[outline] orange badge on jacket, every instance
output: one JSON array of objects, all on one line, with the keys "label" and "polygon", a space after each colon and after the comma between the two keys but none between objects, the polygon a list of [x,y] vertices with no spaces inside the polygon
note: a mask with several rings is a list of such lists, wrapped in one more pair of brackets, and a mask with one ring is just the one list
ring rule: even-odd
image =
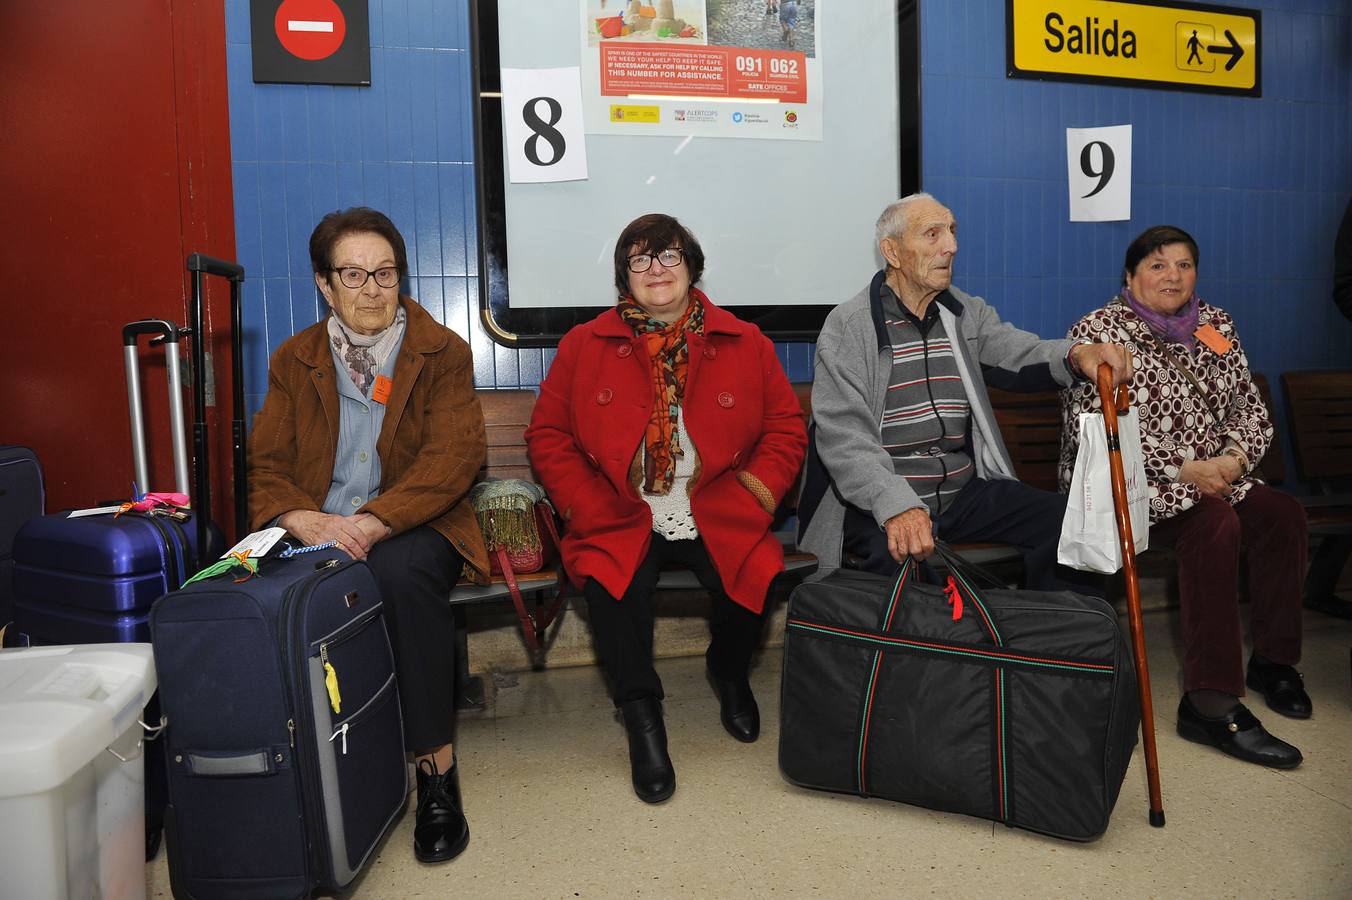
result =
[{"label": "orange badge on jacket", "polygon": [[387,403],[392,387],[392,380],[384,375],[377,375],[372,390],[372,399],[382,405]]}]

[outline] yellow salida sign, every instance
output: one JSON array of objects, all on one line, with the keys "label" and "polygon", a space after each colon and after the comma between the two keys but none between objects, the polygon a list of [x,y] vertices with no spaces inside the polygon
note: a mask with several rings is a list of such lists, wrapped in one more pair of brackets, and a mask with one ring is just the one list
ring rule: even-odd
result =
[{"label": "yellow salida sign", "polygon": [[1206,4],[1137,2],[1113,2],[1109,0],[1007,0],[1007,64],[1009,77],[1105,82],[1260,96],[1261,92],[1260,41],[1260,11]]}]

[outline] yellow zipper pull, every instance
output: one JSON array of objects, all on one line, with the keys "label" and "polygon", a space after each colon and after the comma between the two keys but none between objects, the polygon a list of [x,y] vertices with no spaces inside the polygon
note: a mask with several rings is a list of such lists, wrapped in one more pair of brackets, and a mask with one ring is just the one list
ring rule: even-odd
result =
[{"label": "yellow zipper pull", "polygon": [[341,698],[336,671],[328,660],[327,645],[321,644],[320,653],[325,675],[325,684],[333,711],[337,713],[341,712]]}]

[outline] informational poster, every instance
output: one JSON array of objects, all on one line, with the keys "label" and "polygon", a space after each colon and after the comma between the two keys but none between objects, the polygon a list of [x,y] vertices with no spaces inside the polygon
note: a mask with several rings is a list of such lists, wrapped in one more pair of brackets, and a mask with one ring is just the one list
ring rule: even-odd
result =
[{"label": "informational poster", "polygon": [[[679,30],[657,24],[661,40],[635,41],[620,28],[616,38],[589,37],[580,27],[578,2],[498,2],[496,26],[480,59],[497,60],[497,69],[480,83],[485,154],[476,172],[482,178],[481,277],[492,319],[508,338],[539,333],[561,334],[586,311],[615,304],[613,248],[622,228],[640,214],[660,212],[676,216],[703,244],[707,261],[699,287],[717,304],[751,311],[762,328],[811,338],[828,308],[856,294],[879,268],[873,225],[884,205],[919,184],[918,161],[903,170],[902,146],[918,143],[918,120],[904,119],[907,99],[917,96],[917,55],[910,41],[916,13],[907,21],[895,0],[859,0],[822,7],[800,0],[793,49],[781,41],[780,11],[767,12],[767,0],[698,4],[698,19],[682,0],[672,3],[672,17],[685,23]],[[832,60],[832,79],[805,81],[808,106],[830,109],[831,121],[818,140],[794,139],[735,140],[698,120],[703,109],[730,131],[738,113],[743,136],[761,129],[771,138],[794,134],[779,123],[809,107],[747,98],[602,96],[598,68],[602,45],[705,51],[720,10],[769,39],[765,51],[802,53],[810,74],[823,57]],[[516,92],[508,72],[571,68],[581,72],[586,179],[557,181],[557,171],[541,172],[547,183],[521,183],[518,163],[556,171],[582,146],[556,124],[549,104],[536,100],[527,124],[524,104],[537,97],[555,96],[565,122],[569,103],[552,87]],[[616,0],[590,0],[590,24],[633,6]],[[594,133],[596,115],[584,111],[589,102],[599,104],[602,133]],[[557,162],[550,139],[562,138],[562,162]],[[633,107],[656,107],[651,122]],[[766,125],[747,122],[753,111]],[[529,141],[538,163],[526,156]]]},{"label": "informational poster", "polygon": [[501,80],[509,180],[515,183],[538,183],[587,179],[585,140],[582,125],[578,67],[540,69],[502,68]]},{"label": "informational poster", "polygon": [[820,141],[822,137],[823,79],[815,0],[580,0],[584,121],[587,133],[615,135],[661,135]]},{"label": "informational poster", "polygon": [[1082,129],[1068,128],[1066,132],[1070,221],[1123,221],[1131,219],[1131,155],[1132,125],[1124,125]]}]

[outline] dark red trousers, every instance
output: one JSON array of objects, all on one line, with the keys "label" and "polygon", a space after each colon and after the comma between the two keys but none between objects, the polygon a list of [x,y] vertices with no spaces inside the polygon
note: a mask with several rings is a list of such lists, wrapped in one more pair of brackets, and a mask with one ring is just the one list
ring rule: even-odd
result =
[{"label": "dark red trousers", "polygon": [[1173,518],[1151,524],[1150,546],[1173,546],[1177,555],[1184,638],[1184,691],[1208,689],[1244,696],[1243,642],[1238,607],[1239,560],[1243,549],[1252,608],[1251,633],[1254,651],[1273,662],[1292,665],[1299,661],[1302,641],[1301,590],[1307,558],[1307,525],[1303,508],[1294,497],[1264,485],[1255,485],[1238,505],[1205,495],[1199,504]]}]

